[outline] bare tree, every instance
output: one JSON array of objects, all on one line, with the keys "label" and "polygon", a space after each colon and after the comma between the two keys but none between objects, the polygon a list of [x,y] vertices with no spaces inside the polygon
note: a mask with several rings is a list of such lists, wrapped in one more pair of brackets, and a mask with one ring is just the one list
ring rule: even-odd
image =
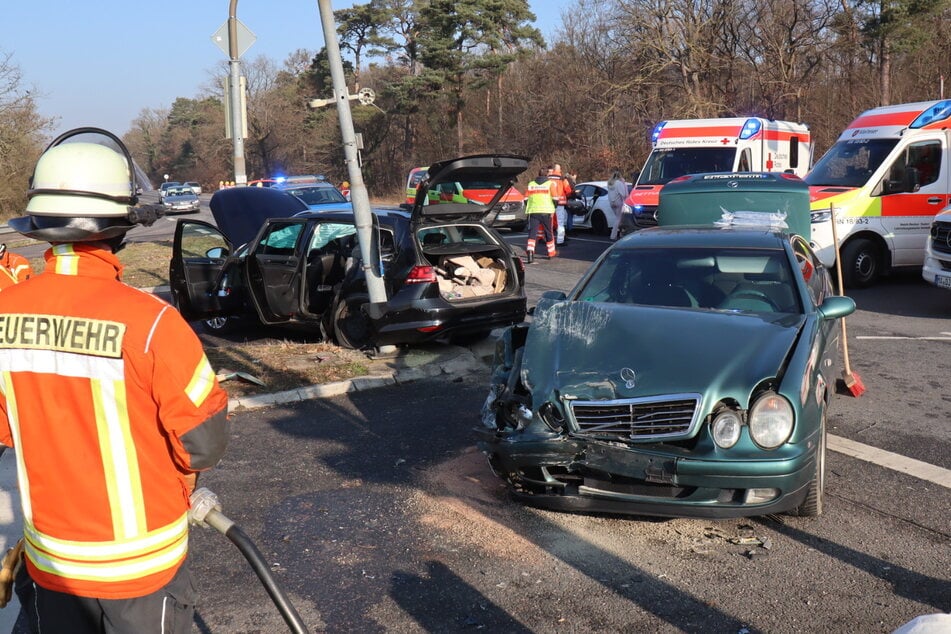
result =
[{"label": "bare tree", "polygon": [[11,54],[0,54],[0,171],[4,176],[0,181],[0,218],[6,219],[21,213],[26,203],[26,192],[33,167],[43,147],[44,135],[52,129],[54,119],[41,116],[37,110],[35,89],[24,85],[23,75]]}]

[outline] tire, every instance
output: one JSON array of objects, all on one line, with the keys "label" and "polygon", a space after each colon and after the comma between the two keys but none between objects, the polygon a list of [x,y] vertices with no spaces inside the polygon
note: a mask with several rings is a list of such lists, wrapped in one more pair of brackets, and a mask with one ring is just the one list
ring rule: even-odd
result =
[{"label": "tire", "polygon": [[816,454],[816,471],[808,486],[807,495],[801,504],[788,514],[803,517],[817,517],[823,513],[825,474],[825,464],[827,448],[827,438],[825,414],[823,411],[820,424],[820,434],[819,447]]},{"label": "tire", "polygon": [[223,335],[237,332],[240,328],[239,322],[233,317],[216,317],[209,319],[202,320],[202,325],[206,332],[217,335]]},{"label": "tire", "polygon": [[597,235],[605,236],[610,234],[610,229],[604,215],[601,211],[597,210],[592,214],[591,223],[592,231]]},{"label": "tire", "polygon": [[518,233],[526,231],[527,226],[527,222],[519,222],[521,223],[514,224],[510,226],[510,231]]},{"label": "tire", "polygon": [[882,251],[873,241],[866,238],[857,238],[846,243],[841,250],[841,266],[844,286],[852,288],[865,288],[874,284],[884,271],[885,264]]},{"label": "tire", "polygon": [[354,294],[340,300],[334,312],[333,323],[334,335],[338,345],[345,348],[359,350],[370,346],[371,332],[369,320],[361,309],[362,305],[370,302],[367,294]]}]

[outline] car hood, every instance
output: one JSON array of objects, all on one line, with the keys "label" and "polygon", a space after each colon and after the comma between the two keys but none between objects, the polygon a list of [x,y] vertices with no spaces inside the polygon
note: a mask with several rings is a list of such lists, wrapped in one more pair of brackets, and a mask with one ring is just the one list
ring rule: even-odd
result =
[{"label": "car hood", "polygon": [[540,404],[557,392],[560,396],[585,400],[621,399],[696,392],[714,401],[730,396],[746,407],[751,390],[763,379],[780,375],[805,317],[791,314],[757,315],[727,312],[568,301],[546,304],[542,299],[537,306],[526,344],[522,367],[524,383],[532,388],[534,404]]},{"label": "car hood", "polygon": [[291,217],[298,213],[309,209],[307,205],[297,197],[277,189],[256,187],[238,187],[219,190],[212,197],[209,204],[216,224],[219,229],[234,247],[245,244],[254,238],[265,221],[270,218],[278,218]]},{"label": "car hood", "polygon": [[[427,176],[423,178],[417,186],[415,199],[412,210],[412,219],[417,225],[427,219],[435,218],[439,220],[482,221],[509,190],[519,175],[527,169],[529,161],[528,157],[504,154],[484,154],[461,157],[434,163],[429,166]],[[474,201],[467,203],[448,202],[436,204],[429,204],[429,191],[442,183],[454,183],[460,181],[487,181],[501,183],[502,187],[496,191],[490,200],[482,201],[482,205]]]}]

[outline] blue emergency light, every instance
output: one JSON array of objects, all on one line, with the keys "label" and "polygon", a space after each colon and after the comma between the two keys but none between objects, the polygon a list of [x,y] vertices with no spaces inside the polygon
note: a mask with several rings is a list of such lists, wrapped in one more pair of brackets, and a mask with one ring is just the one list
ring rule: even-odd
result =
[{"label": "blue emergency light", "polygon": [[663,127],[666,125],[667,121],[662,121],[655,125],[653,129],[650,140],[652,145],[655,145],[657,142],[661,133]]},{"label": "blue emergency light", "polygon": [[921,128],[937,121],[941,121],[951,116],[951,100],[945,100],[937,103],[920,114],[908,127],[914,129]]},{"label": "blue emergency light", "polygon": [[741,130],[739,137],[742,141],[748,139],[759,133],[762,125],[760,120],[756,119],[748,119]]}]

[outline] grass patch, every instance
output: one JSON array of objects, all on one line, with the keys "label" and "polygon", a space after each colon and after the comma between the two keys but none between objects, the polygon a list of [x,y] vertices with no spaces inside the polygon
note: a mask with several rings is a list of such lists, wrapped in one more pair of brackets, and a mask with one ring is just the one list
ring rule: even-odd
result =
[{"label": "grass patch", "polygon": [[[171,241],[160,241],[156,242],[129,242],[117,255],[124,267],[122,277],[125,283],[138,288],[150,288],[158,286],[168,285],[168,272],[172,245]],[[45,268],[44,256],[40,254],[29,259],[35,273],[41,273]],[[42,243],[29,240],[7,242],[7,247],[12,251],[17,251],[25,246],[30,246]]]},{"label": "grass patch", "polygon": [[367,375],[370,369],[367,356],[359,351],[344,349],[329,343],[302,343],[286,340],[272,342],[250,342],[230,344],[226,346],[205,346],[206,353],[212,366],[219,375],[237,372],[249,374],[265,383],[263,387],[240,377],[229,378],[221,382],[222,387],[233,397],[284,391],[310,385],[329,383]]}]

